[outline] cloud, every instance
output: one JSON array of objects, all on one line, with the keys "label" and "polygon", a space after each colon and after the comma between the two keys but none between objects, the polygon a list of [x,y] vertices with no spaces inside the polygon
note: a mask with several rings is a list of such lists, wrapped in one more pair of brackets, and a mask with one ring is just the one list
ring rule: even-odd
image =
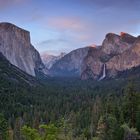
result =
[{"label": "cloud", "polygon": [[[30,21],[37,22],[40,27],[47,31],[51,30],[53,33],[57,35],[61,38],[67,38],[67,40],[61,39],[56,39],[55,37],[55,41],[64,42],[71,40],[84,41],[91,39],[91,28],[93,28],[93,26],[90,22],[86,22],[79,18],[73,17],[59,17],[61,16],[54,17],[50,17],[44,16],[40,13],[38,12],[34,12],[35,14],[30,16],[30,19],[27,20]],[[52,40],[47,40],[47,42],[41,42],[44,43],[48,43]]]},{"label": "cloud", "polygon": [[61,39],[50,39],[42,41],[41,42],[37,44],[38,48],[41,48],[41,53],[46,51],[50,53],[50,54],[54,54],[57,55],[61,52],[69,52],[71,50],[71,46],[73,46],[73,42],[70,42],[72,41],[65,39],[67,40],[63,39],[59,38]]},{"label": "cloud", "polygon": [[76,38],[77,39],[79,40],[77,41],[83,41],[91,39],[91,33],[89,32],[86,34],[82,33],[84,34],[78,34]]},{"label": "cloud", "polygon": [[39,43],[39,45],[43,45],[54,44],[61,43],[59,42],[64,43],[68,41],[69,40],[61,39],[47,39],[49,40],[45,40]]},{"label": "cloud", "polygon": [[27,29],[31,31],[31,35],[33,39],[33,43],[37,44],[38,50],[54,50],[58,51],[64,48],[68,50],[88,45],[93,43],[97,44],[101,44],[104,38],[106,33],[111,32],[118,33],[122,31],[130,33],[135,33],[140,34],[140,18],[139,14],[140,4],[140,0],[97,0],[54,0],[48,1],[44,0],[40,1],[26,0],[0,0],[0,11],[5,8],[6,10],[0,13],[1,19],[9,19]]},{"label": "cloud", "polygon": [[78,18],[64,17],[55,17],[53,18],[49,18],[47,21],[47,25],[56,29],[64,30],[68,30],[81,31],[85,29],[86,24],[79,19]]},{"label": "cloud", "polygon": [[135,20],[130,20],[129,19],[128,24],[135,25],[139,25],[140,23],[140,19],[133,19]]},{"label": "cloud", "polygon": [[4,9],[9,7],[17,5],[22,4],[25,2],[27,2],[27,0],[0,0],[0,9]]},{"label": "cloud", "polygon": [[53,18],[49,18],[46,23],[45,25],[47,25],[47,26],[52,28],[53,29],[57,32],[61,33],[61,38],[66,38],[68,39],[64,41],[69,41],[69,40],[73,41],[77,40],[75,41],[86,41],[90,39],[91,39],[92,35],[91,35],[92,33],[91,28],[93,28],[93,26],[90,22],[86,22],[79,18],[73,17],[57,17]]},{"label": "cloud", "polygon": [[132,0],[134,1],[130,0],[75,0],[79,2],[79,3],[83,2],[81,3],[86,4],[94,6],[95,5],[103,8],[106,7],[122,8],[124,8],[121,10],[132,8],[130,9],[135,9],[139,10],[140,6],[140,1],[138,0]]},{"label": "cloud", "polygon": [[4,8],[10,5],[11,1],[10,3],[10,0],[0,0],[0,8]]}]

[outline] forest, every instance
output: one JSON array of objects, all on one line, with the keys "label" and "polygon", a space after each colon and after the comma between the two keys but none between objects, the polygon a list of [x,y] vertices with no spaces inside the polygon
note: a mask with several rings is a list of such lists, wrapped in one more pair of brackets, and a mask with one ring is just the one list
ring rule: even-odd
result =
[{"label": "forest", "polygon": [[42,78],[36,79],[24,73],[12,65],[5,59],[1,56],[0,67],[0,140],[135,140],[140,139],[140,85],[140,74],[139,72],[140,68],[133,68],[132,70],[118,74],[118,77],[111,79],[105,79],[101,81],[87,80],[83,80],[76,78],[64,77],[48,78]]},{"label": "forest", "polygon": [[82,81],[82,80],[75,78],[48,78],[38,82],[41,84],[34,86],[30,86],[23,83],[16,83],[7,81],[2,74],[0,77],[0,140],[124,140],[139,139],[140,127],[140,88],[139,86],[140,82],[138,78],[132,79],[134,78],[127,79],[123,78],[113,79],[104,80],[99,82],[91,80]]}]

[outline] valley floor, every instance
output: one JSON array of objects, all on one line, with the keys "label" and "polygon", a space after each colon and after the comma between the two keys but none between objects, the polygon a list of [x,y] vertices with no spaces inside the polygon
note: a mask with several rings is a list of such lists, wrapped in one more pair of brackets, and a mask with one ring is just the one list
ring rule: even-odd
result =
[{"label": "valley floor", "polygon": [[131,137],[138,139],[140,130],[140,80],[138,79],[129,80],[124,78],[113,79],[101,81],[99,82],[91,80],[83,81],[78,79],[68,78],[51,78],[47,80],[40,81],[40,85],[34,87],[30,86],[24,86],[23,84],[18,83],[18,87],[15,83],[7,82],[7,79],[1,77],[0,80],[0,135],[2,140],[44,140],[42,139],[50,140],[54,140],[58,139],[65,140],[122,140],[126,139],[127,140]]}]

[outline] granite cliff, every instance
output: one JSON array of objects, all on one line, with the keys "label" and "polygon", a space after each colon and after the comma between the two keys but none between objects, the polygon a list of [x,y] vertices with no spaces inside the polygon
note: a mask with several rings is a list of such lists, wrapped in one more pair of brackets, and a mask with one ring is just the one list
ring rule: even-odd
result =
[{"label": "granite cliff", "polygon": [[139,58],[140,54],[139,49],[140,51],[140,41],[139,37],[134,37],[126,33],[121,33],[121,35],[117,35],[112,33],[108,33],[110,34],[107,34],[101,46],[98,48],[89,51],[83,62],[81,77],[83,79],[97,79],[99,80],[103,73],[103,69],[105,68],[105,77],[114,77],[116,76],[118,72],[127,70],[140,65],[140,60]]},{"label": "granite cliff", "polygon": [[80,77],[81,71],[81,67],[83,60],[87,55],[88,51],[90,48],[91,47],[87,47],[83,48],[80,48],[73,51],[67,54],[58,61],[52,66],[50,70],[50,74],[53,76],[66,76],[70,77],[68,76]]},{"label": "granite cliff", "polygon": [[118,73],[123,71],[128,70],[134,67],[140,66],[140,37],[135,37],[126,33],[122,32],[120,33],[122,34],[118,35],[113,33],[109,33],[106,35],[104,40],[101,46],[81,48],[73,51],[64,56],[63,58],[59,60],[53,65],[52,66],[50,70],[50,74],[54,76],[73,76],[80,77],[84,80],[89,79],[101,80],[107,77],[115,77]]},{"label": "granite cliff", "polygon": [[26,87],[30,86],[32,87],[39,86],[40,84],[38,80],[34,77],[21,70],[15,66],[10,63],[0,51],[0,76],[1,84],[5,82],[7,84],[9,84],[9,86],[17,86],[21,87],[19,86]]},{"label": "granite cliff", "polygon": [[[123,32],[119,35],[112,33],[108,33],[103,41],[102,45],[94,47],[92,46],[87,47],[74,50],[66,55],[63,54],[57,57],[49,56],[42,56],[43,62],[42,61],[40,55],[36,49],[32,46],[30,39],[30,34],[29,32],[14,25],[10,23],[0,23],[0,51],[10,63],[14,65],[25,72],[33,76],[38,76],[40,75],[44,77],[44,75],[59,76],[65,77],[66,76],[70,77],[72,76],[77,77],[81,77],[81,79],[92,79],[101,80],[110,77],[114,77],[120,72],[128,70],[132,68],[140,66],[140,37],[135,37]],[[43,61],[45,64],[44,66]],[[48,70],[49,67],[49,72]]]},{"label": "granite cliff", "polygon": [[44,69],[44,65],[41,60],[40,55],[37,50],[33,47],[30,41],[30,34],[29,32],[18,27],[10,23],[0,23],[0,51],[10,62],[12,64],[29,74],[35,77],[37,72],[41,72],[46,73],[46,70]]}]

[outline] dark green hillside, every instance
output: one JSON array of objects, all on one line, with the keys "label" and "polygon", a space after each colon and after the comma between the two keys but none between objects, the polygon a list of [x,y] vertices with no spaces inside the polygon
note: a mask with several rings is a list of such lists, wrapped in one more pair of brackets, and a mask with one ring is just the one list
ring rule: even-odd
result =
[{"label": "dark green hillside", "polygon": [[14,85],[19,86],[25,87],[28,86],[37,86],[39,82],[33,77],[27,74],[21,70],[11,64],[10,63],[0,52],[0,78],[1,82],[0,84],[2,84],[2,83],[6,86],[7,84],[14,86]]},{"label": "dark green hillside", "polygon": [[[51,134],[51,137],[55,133],[55,137],[64,140],[122,140],[130,136],[130,135],[138,139],[138,132],[140,132],[140,87],[139,68],[118,74],[120,75],[114,79],[110,79],[98,82],[90,80],[84,81],[74,78],[50,78],[40,81],[44,84],[40,85],[36,79],[26,74],[18,69],[12,65],[0,54],[0,113],[5,116],[0,115],[0,140],[6,140],[6,138],[9,140],[24,140],[22,131],[24,132],[24,136],[30,135],[27,134],[31,131],[33,135],[37,136],[37,131],[41,135],[43,134],[39,127],[40,124],[49,124],[47,128]],[[35,131],[26,127],[21,131],[24,125],[37,129]],[[53,139],[45,139],[48,140],[55,140],[54,136]],[[56,136],[56,130],[58,131],[58,135]],[[33,140],[38,140],[36,136]],[[6,125],[1,125],[4,123]],[[7,124],[3,122],[7,122]]]}]

